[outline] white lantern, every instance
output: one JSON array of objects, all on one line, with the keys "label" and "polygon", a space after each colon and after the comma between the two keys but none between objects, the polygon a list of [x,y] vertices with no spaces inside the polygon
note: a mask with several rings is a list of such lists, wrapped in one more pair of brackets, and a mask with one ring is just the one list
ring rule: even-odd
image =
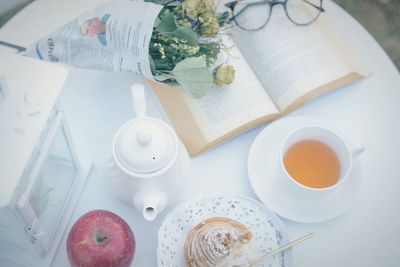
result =
[{"label": "white lantern", "polygon": [[67,70],[60,66],[13,54],[0,53],[0,79],[1,83],[0,114],[0,266],[49,266],[60,242],[84,184],[88,168],[82,168],[80,164],[72,142],[63,111],[57,101],[59,93],[67,76]]}]

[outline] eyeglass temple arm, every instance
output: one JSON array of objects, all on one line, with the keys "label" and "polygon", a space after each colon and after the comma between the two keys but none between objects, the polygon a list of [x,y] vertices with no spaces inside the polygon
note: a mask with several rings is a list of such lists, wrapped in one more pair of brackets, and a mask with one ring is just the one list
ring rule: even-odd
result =
[{"label": "eyeglass temple arm", "polygon": [[322,6],[322,2],[321,1],[321,6],[318,6],[312,3],[307,0],[303,0],[303,1],[319,10],[322,12],[325,12],[325,10]]}]

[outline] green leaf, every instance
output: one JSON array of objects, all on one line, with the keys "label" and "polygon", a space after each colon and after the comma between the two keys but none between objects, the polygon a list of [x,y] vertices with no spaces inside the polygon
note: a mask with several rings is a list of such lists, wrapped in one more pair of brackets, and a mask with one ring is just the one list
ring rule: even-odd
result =
[{"label": "green leaf", "polygon": [[150,55],[149,58],[150,68],[153,75],[156,71],[156,69],[154,61],[152,57]]},{"label": "green leaf", "polygon": [[[166,2],[162,4],[165,5],[168,7],[176,7],[180,5],[180,2],[179,1],[175,1],[171,2],[169,0],[163,1]],[[167,6],[166,4],[167,2]]]},{"label": "green leaf", "polygon": [[177,28],[177,27],[174,15],[171,13],[169,13],[164,16],[163,16],[161,20],[156,28],[157,31],[161,33],[166,32],[172,32],[176,30]]},{"label": "green leaf", "polygon": [[169,71],[173,69],[174,67],[170,61],[168,60],[163,59],[159,59],[153,58],[155,69],[157,71]]},{"label": "green leaf", "polygon": [[158,74],[153,76],[155,80],[160,81],[158,82],[162,82],[165,81],[169,79],[173,79],[174,77],[168,74]]},{"label": "green leaf", "polygon": [[161,20],[158,16],[155,20],[154,25],[154,26],[156,29],[161,22]]},{"label": "green leaf", "polygon": [[173,35],[181,39],[186,40],[188,45],[195,46],[199,45],[197,44],[199,43],[197,34],[191,29],[184,27],[178,27],[177,29],[173,31]]},{"label": "green leaf", "polygon": [[197,98],[204,96],[209,89],[213,86],[213,75],[207,67],[205,57],[190,57],[192,58],[187,58],[177,64],[173,70],[172,73],[175,77],[177,81],[190,96]]},{"label": "green leaf", "polygon": [[162,82],[162,83],[166,84],[170,86],[177,86],[179,85],[176,81],[175,79],[169,79]]},{"label": "green leaf", "polygon": [[229,16],[229,12],[225,11],[226,12],[220,13],[218,14],[217,19],[218,17],[219,26],[222,27],[223,27],[228,20]]}]

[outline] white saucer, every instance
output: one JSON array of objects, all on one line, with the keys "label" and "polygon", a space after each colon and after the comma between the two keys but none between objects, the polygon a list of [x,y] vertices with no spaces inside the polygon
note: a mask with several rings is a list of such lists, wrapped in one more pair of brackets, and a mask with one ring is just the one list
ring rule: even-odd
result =
[{"label": "white saucer", "polygon": [[353,158],[353,167],[348,179],[345,184],[327,196],[323,196],[313,197],[290,193],[279,181],[280,176],[278,171],[279,153],[280,145],[287,134],[291,131],[299,127],[310,125],[319,125],[329,127],[324,123],[318,120],[306,117],[288,117],[274,122],[261,131],[253,143],[250,150],[248,160],[248,172],[251,185],[256,194],[261,201],[272,210],[279,215],[289,220],[306,223],[312,223],[319,222],[331,219],[343,213],[352,203],[355,199],[361,185],[361,164],[358,158]]}]

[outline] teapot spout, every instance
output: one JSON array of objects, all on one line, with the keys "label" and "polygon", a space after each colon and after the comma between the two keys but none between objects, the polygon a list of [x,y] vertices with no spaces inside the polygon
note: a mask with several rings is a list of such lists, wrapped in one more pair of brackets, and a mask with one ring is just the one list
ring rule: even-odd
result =
[{"label": "teapot spout", "polygon": [[148,221],[152,221],[157,217],[158,213],[158,212],[157,208],[152,206],[148,206],[143,208],[143,217]]},{"label": "teapot spout", "polygon": [[137,210],[142,211],[142,214],[145,220],[150,221],[151,221],[155,220],[158,214],[165,208],[167,201],[166,195],[163,192],[159,191],[155,191],[147,194],[142,195],[142,198],[139,196],[134,199],[134,203]]}]

